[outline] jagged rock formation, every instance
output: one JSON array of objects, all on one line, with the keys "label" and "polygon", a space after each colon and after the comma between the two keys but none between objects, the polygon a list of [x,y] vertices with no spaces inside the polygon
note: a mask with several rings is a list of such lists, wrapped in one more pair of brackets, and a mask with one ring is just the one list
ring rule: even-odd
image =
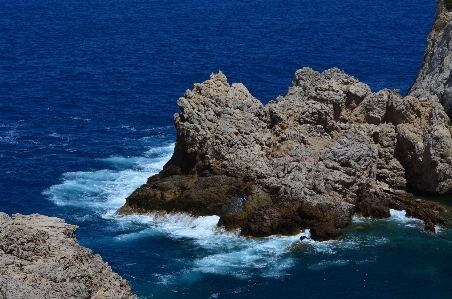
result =
[{"label": "jagged rock formation", "polygon": [[388,217],[390,208],[406,209],[409,214],[423,219],[428,230],[433,231],[435,225],[442,222],[433,205],[401,197],[407,184],[426,192],[437,194],[452,193],[452,141],[448,124],[449,120],[435,95],[419,99],[411,97],[402,98],[397,92],[386,89],[373,94],[368,86],[334,68],[321,73],[305,67],[296,73],[287,95],[270,102],[265,107],[241,84],[229,85],[225,76],[220,72],[201,84],[197,84],[178,101],[181,112],[174,116],[178,136],[173,156],[160,173],[154,176],[127,198],[126,204],[117,213],[122,214],[159,210],[188,212],[197,215],[220,215],[219,225],[231,229],[240,228],[243,235],[264,236],[272,234],[293,234],[304,228],[311,229],[312,238],[319,240],[336,238],[341,235],[340,229],[348,225],[354,213],[361,212],[366,216]]},{"label": "jagged rock formation", "polygon": [[421,69],[415,81],[408,94],[417,97],[424,97],[433,94],[438,97],[446,112],[450,116],[452,116],[452,78],[451,74],[452,66],[452,13],[445,5],[444,0],[437,0],[435,19],[430,34],[428,35],[426,48]]},{"label": "jagged rock formation", "polygon": [[0,299],[35,298],[109,298],[128,299],[137,298],[131,291],[129,284],[111,269],[102,259],[99,255],[94,255],[92,251],[79,245],[74,235],[77,226],[67,224],[61,219],[48,217],[36,214],[28,216],[16,214],[11,217],[4,213],[0,212]]}]

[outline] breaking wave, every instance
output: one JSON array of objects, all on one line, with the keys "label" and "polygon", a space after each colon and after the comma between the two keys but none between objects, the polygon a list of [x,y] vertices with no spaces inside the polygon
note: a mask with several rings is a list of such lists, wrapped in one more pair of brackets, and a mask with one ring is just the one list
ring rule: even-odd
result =
[{"label": "breaking wave", "polygon": [[[317,242],[310,239],[309,229],[295,236],[273,236],[265,238],[246,238],[240,235],[240,231],[230,232],[216,226],[219,220],[218,216],[193,217],[187,214],[152,213],[141,215],[117,216],[114,212],[123,205],[127,196],[146,181],[148,177],[159,172],[172,155],[174,144],[151,148],[140,157],[125,157],[115,156],[99,160],[105,169],[90,171],[69,172],[62,175],[62,182],[52,186],[42,193],[56,204],[62,206],[76,207],[83,210],[83,215],[74,217],[81,222],[88,221],[94,215],[113,222],[112,231],[119,228],[112,238],[117,242],[134,242],[139,239],[156,236],[187,241],[198,249],[202,250],[203,254],[192,257],[188,262],[185,272],[172,275],[162,275],[161,283],[167,284],[182,279],[192,279],[204,274],[226,275],[241,279],[246,279],[257,276],[277,279],[289,275],[289,269],[298,263],[297,255],[301,252],[305,255],[315,256],[314,262],[302,266],[309,270],[317,271],[332,267],[339,267],[376,261],[371,259],[353,260],[343,258],[341,252],[358,252],[365,247],[381,245],[390,242],[387,237],[379,235],[353,233],[353,227],[358,229],[362,226],[370,225],[376,221],[365,218],[354,217],[351,231],[340,241]],[[418,224],[419,220],[407,217],[404,211],[391,210],[391,217],[381,221],[410,227]]]},{"label": "breaking wave", "polygon": [[167,146],[151,149],[141,157],[119,157],[117,156],[99,160],[102,163],[106,165],[107,169],[88,171],[69,172],[62,174],[62,183],[51,186],[42,193],[56,204],[62,206],[66,205],[71,206],[76,206],[91,209],[95,209],[104,213],[115,211],[124,204],[125,198],[129,195],[137,188],[146,182],[147,178],[152,175],[159,172],[163,166],[170,158],[174,148],[174,144]]}]

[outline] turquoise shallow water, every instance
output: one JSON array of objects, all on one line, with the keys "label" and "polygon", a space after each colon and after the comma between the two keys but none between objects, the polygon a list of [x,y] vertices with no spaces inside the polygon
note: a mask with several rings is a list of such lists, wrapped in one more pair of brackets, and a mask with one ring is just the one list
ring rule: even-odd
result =
[{"label": "turquoise shallow water", "polygon": [[[356,218],[341,241],[317,243],[299,240],[299,236],[247,239],[223,232],[215,227],[216,217],[194,219],[181,215],[117,218],[112,213],[124,203],[126,196],[160,169],[171,156],[176,138],[171,116],[179,110],[175,102],[193,83],[205,81],[211,72],[223,71],[231,82],[243,82],[254,96],[265,102],[285,94],[297,69],[307,65],[319,71],[332,67],[338,67],[368,84],[374,91],[387,87],[406,93],[418,72],[435,8],[434,1],[262,1],[195,1],[109,0],[69,1],[32,0],[0,1],[0,182],[0,210],[10,213],[40,213],[60,217],[80,227],[76,234],[81,244],[90,247],[131,283],[134,290],[141,298],[273,298],[277,296],[292,298],[450,298],[452,235],[449,223],[435,235],[423,232],[421,222],[403,217],[403,212],[394,211],[392,218],[377,221]],[[432,198],[448,206],[452,197]]]}]

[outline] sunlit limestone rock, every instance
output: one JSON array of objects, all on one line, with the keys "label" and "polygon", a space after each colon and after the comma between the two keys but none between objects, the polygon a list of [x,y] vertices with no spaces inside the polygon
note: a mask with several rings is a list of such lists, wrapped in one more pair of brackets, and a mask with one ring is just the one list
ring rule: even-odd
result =
[{"label": "sunlit limestone rock", "polygon": [[107,298],[128,299],[137,298],[131,291],[129,284],[111,269],[98,254],[94,255],[91,250],[79,245],[75,237],[76,226],[67,224],[61,219],[34,214],[29,216],[15,214],[11,217],[4,213],[0,212],[0,299],[32,298]]},{"label": "sunlit limestone rock", "polygon": [[117,213],[124,214],[157,210],[190,212],[194,215],[220,215],[219,224],[229,229],[239,228],[243,235],[266,236],[273,234],[296,234],[302,229],[310,229],[312,238],[317,240],[332,239],[342,236],[340,229],[348,225],[355,213],[360,212],[365,216],[389,217],[389,208],[406,209],[408,215],[424,219],[428,231],[443,220],[434,212],[435,207],[424,202],[420,203],[399,196],[408,184],[422,191],[437,194],[443,194],[452,192],[452,159],[450,149],[452,144],[447,117],[436,96],[425,97],[420,101],[412,97],[402,98],[397,92],[386,89],[373,94],[368,86],[334,68],[321,73],[306,67],[296,72],[287,95],[263,105],[241,84],[229,84],[222,73],[212,74],[210,79],[188,91],[177,101],[181,111],[173,117],[178,134],[174,154],[160,173],[149,178],[147,182],[128,197],[125,205]]},{"label": "sunlit limestone rock", "polygon": [[408,94],[420,98],[433,94],[438,97],[446,112],[450,116],[452,116],[452,78],[451,74],[452,66],[452,11],[445,6],[444,0],[437,0],[435,19],[430,34],[428,35],[427,42],[421,69],[414,83]]}]

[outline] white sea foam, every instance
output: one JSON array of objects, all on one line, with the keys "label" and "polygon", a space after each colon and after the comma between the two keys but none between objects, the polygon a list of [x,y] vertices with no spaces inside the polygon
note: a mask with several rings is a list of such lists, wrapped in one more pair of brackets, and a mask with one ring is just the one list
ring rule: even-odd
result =
[{"label": "white sea foam", "polygon": [[129,240],[143,235],[154,234],[156,230],[160,233],[164,233],[173,238],[182,238],[201,239],[217,234],[226,233],[217,228],[219,217],[214,215],[214,216],[193,217],[184,213],[169,214],[163,213],[151,213],[143,215],[117,216],[112,212],[103,215],[107,218],[115,219],[123,225],[125,226],[129,224],[136,225],[147,225],[149,228],[143,231],[122,235],[115,237],[119,240]]},{"label": "white sea foam", "polygon": [[[277,279],[288,275],[289,269],[297,265],[297,255],[293,253],[294,248],[303,248],[303,253],[315,257],[323,257],[319,262],[305,265],[309,270],[318,271],[333,267],[342,267],[352,264],[374,263],[377,259],[361,260],[353,260],[345,259],[337,252],[360,250],[367,247],[386,243],[390,240],[384,237],[366,236],[357,236],[336,241],[316,242],[309,238],[309,231],[293,236],[273,236],[265,238],[247,238],[240,236],[238,232],[229,232],[217,227],[219,216],[194,217],[183,213],[172,214],[160,213],[151,213],[144,215],[116,216],[112,212],[102,216],[114,220],[125,228],[140,227],[140,230],[122,234],[115,237],[118,242],[132,242],[137,239],[150,237],[158,235],[181,240],[195,245],[204,251],[191,259],[187,260],[183,271],[177,273],[157,275],[157,283],[167,285],[182,281],[189,282],[200,280],[203,274],[212,274],[230,276],[240,279],[249,279],[257,276]],[[308,237],[301,241],[300,236]]]},{"label": "white sea foam", "polygon": [[443,230],[443,228],[437,225],[435,227],[435,233],[438,234],[442,232]]},{"label": "white sea foam", "polygon": [[157,154],[167,156],[168,154],[172,154],[174,150],[175,145],[174,143],[164,147],[153,147],[149,148],[150,149],[145,152],[146,157],[147,156],[154,154]]},{"label": "white sea foam", "polygon": [[[287,270],[297,262],[292,252],[296,248],[304,248],[305,254],[334,256],[340,249],[357,250],[363,246],[359,240],[348,239],[339,241],[317,242],[310,239],[309,230],[294,236],[274,236],[266,238],[247,238],[240,236],[238,232],[229,232],[217,227],[219,216],[193,217],[184,213],[172,214],[152,213],[143,215],[118,216],[113,213],[123,205],[127,196],[146,181],[148,177],[160,171],[173,152],[174,144],[162,147],[151,148],[139,157],[125,157],[115,156],[100,160],[107,165],[107,169],[83,172],[71,172],[63,174],[62,183],[52,186],[43,192],[58,205],[70,205],[87,209],[77,219],[81,221],[90,220],[89,215],[94,214],[116,222],[124,233],[115,237],[118,242],[130,242],[136,239],[158,235],[176,239],[184,239],[202,249],[204,253],[194,257],[187,266],[187,272],[175,275],[180,277],[165,277],[161,282],[165,284],[172,279],[184,279],[192,280],[205,273],[234,276],[243,279],[255,276],[278,278],[287,274]],[[313,270],[323,267],[346,265],[345,261],[340,260],[311,266]],[[380,241],[368,239],[368,243],[377,243]],[[308,237],[300,242],[300,236]]]},{"label": "white sea foam", "polygon": [[[265,238],[247,238],[240,236],[238,232],[229,232],[217,227],[219,216],[195,217],[182,213],[172,214],[150,213],[145,215],[134,215],[119,217],[112,214],[104,216],[114,218],[125,227],[131,225],[143,225],[147,227],[141,231],[123,234],[116,237],[118,241],[130,242],[135,239],[152,236],[157,234],[176,239],[186,239],[201,248],[205,249],[206,253],[200,257],[196,257],[188,265],[184,273],[165,278],[163,283],[179,280],[195,280],[202,273],[232,276],[241,279],[246,279],[256,276],[278,278],[287,275],[289,269],[295,265],[296,258],[292,251],[302,247],[304,254],[316,256],[331,256],[333,260],[324,260],[315,264],[307,265],[310,270],[320,270],[330,267],[347,265],[361,262],[333,258],[340,250],[360,250],[364,247],[382,244],[389,242],[388,238],[368,236],[363,238],[345,238],[339,241],[332,241],[318,242],[310,239],[309,229],[295,236],[273,236]],[[301,235],[308,238],[300,240]],[[364,262],[375,262],[370,260]]]},{"label": "white sea foam", "polygon": [[118,171],[102,170],[91,172],[72,172],[63,174],[63,183],[51,187],[42,193],[47,196],[58,205],[65,205],[80,206],[88,208],[118,208],[124,203],[124,199],[136,188],[143,184],[146,180],[141,172],[130,170]]},{"label": "white sea foam", "polygon": [[269,277],[279,277],[285,275],[285,270],[293,266],[294,261],[288,254],[295,243],[299,243],[302,234],[287,237],[275,236],[259,239],[247,239],[240,237],[232,236],[228,238],[210,238],[209,242],[204,242],[201,244],[211,249],[216,249],[216,253],[204,257],[196,260],[194,269],[204,273],[226,274],[235,276],[239,278],[247,278],[254,273],[258,272],[260,276]]},{"label": "white sea foam", "polygon": [[[169,148],[174,148],[174,145],[157,148],[158,155],[146,153],[141,157],[112,157],[100,160],[108,165],[108,169],[104,169],[95,171],[89,171],[69,172],[62,175],[62,183],[51,186],[42,193],[58,205],[63,205],[78,206],[86,208],[96,208],[97,211],[103,212],[116,210],[124,204],[125,198],[133,192],[138,187],[146,182],[147,178],[161,170],[163,166],[171,156]],[[122,169],[116,170],[110,168]]]},{"label": "white sea foam", "polygon": [[352,223],[357,224],[370,222],[369,221],[372,219],[368,217],[363,217],[355,215],[354,215],[352,219]]},{"label": "white sea foam", "polygon": [[301,244],[300,236],[309,236],[309,230],[294,236],[275,236],[264,238],[247,238],[239,236],[239,232],[229,232],[216,226],[220,217],[216,216],[193,217],[183,213],[171,214],[152,213],[144,215],[134,215],[118,217],[112,214],[105,216],[115,218],[125,226],[135,224],[148,224],[147,228],[141,231],[121,235],[116,237],[118,241],[130,241],[137,238],[158,234],[163,234],[170,238],[181,239],[187,239],[201,248],[208,250],[206,254],[193,260],[189,274],[185,279],[192,279],[196,273],[207,273],[232,276],[244,279],[256,275],[264,277],[279,277],[285,275],[287,269],[293,266],[294,262],[293,258],[288,254],[296,244]]},{"label": "white sea foam", "polygon": [[[422,222],[423,221],[416,218],[406,216],[406,211],[404,210],[400,210],[390,209],[390,217],[385,219],[380,220],[383,221],[387,221],[405,224],[408,226],[411,226],[416,223]],[[353,224],[359,224],[372,222],[379,221],[377,220],[366,217],[359,217],[355,215],[352,219]]]},{"label": "white sea foam", "polygon": [[422,220],[415,218],[406,216],[406,211],[404,210],[399,211],[399,210],[390,209],[390,215],[391,215],[388,221],[398,223],[396,224],[402,225],[406,227],[413,228],[421,227],[421,225],[423,222]]},{"label": "white sea foam", "polygon": [[404,210],[398,210],[390,209],[390,214],[392,219],[401,222],[405,223],[410,221],[412,219],[407,217],[406,216],[406,211]]}]

